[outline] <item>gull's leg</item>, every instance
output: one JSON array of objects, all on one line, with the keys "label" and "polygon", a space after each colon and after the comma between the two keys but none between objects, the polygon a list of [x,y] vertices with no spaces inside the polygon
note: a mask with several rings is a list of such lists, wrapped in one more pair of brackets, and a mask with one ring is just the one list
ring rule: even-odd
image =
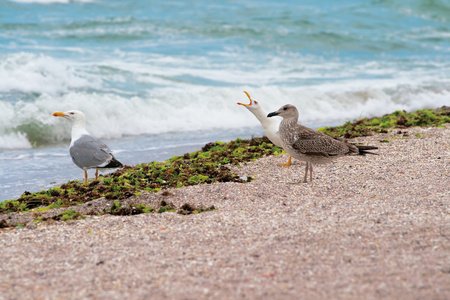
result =
[{"label": "gull's leg", "polygon": [[289,156],[289,159],[287,163],[285,164],[280,164],[283,165],[285,167],[289,167],[291,164],[291,158],[293,157]]},{"label": "gull's leg", "polygon": [[88,177],[87,170],[85,170],[85,184],[87,187],[88,181],[88,179],[87,181]]},{"label": "gull's leg", "polygon": [[307,162],[306,163],[305,174],[304,181],[302,182],[307,183],[307,177],[309,165],[311,163]]},{"label": "gull's leg", "polygon": [[95,181],[97,181],[98,177],[98,169],[96,169],[95,177]]},{"label": "gull's leg", "polygon": [[314,164],[310,163],[310,182],[312,182],[313,178],[312,180],[313,169],[313,165]]}]

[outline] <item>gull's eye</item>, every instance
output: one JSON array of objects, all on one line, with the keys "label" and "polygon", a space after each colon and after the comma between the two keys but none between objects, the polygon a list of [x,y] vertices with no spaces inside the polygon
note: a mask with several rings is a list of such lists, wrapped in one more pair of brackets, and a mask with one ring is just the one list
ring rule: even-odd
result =
[{"label": "gull's eye", "polygon": [[258,102],[256,100],[252,101],[256,104],[258,104]]},{"label": "gull's eye", "polygon": [[287,107],[282,108],[285,110],[287,110]]},{"label": "gull's eye", "polygon": [[70,112],[71,115],[74,115],[74,112]]}]

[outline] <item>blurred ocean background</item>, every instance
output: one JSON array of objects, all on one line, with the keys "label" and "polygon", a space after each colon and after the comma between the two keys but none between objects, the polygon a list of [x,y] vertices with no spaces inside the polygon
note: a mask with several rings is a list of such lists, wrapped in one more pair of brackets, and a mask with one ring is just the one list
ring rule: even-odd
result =
[{"label": "blurred ocean background", "polygon": [[263,131],[255,116],[235,102],[249,102],[243,91],[247,91],[270,112],[287,103],[295,104],[300,110],[300,123],[314,128],[401,110],[412,110],[450,105],[450,2],[442,0],[409,0],[273,1],[265,0],[205,1],[183,0],[152,1],[140,0],[1,0],[0,5],[0,201],[20,196],[25,191],[37,191],[74,179],[83,179],[83,171],[73,164],[69,155],[70,125],[66,119],[52,117],[52,112],[80,109],[87,115],[88,131],[108,144],[120,161],[129,165],[165,159],[201,148],[207,142],[261,136]]}]

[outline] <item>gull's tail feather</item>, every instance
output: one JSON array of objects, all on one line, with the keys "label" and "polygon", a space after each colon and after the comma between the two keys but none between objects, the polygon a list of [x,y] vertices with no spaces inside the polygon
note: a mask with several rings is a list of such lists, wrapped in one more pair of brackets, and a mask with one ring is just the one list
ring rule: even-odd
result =
[{"label": "gull's tail feather", "polygon": [[376,153],[370,152],[367,150],[374,150],[378,149],[378,147],[372,146],[355,145],[358,149],[358,155],[364,155],[368,154],[375,155],[379,155]]},{"label": "gull's tail feather", "polygon": [[123,166],[123,164],[116,159],[115,159],[114,155],[111,160],[107,165],[102,167],[103,168],[122,168]]}]

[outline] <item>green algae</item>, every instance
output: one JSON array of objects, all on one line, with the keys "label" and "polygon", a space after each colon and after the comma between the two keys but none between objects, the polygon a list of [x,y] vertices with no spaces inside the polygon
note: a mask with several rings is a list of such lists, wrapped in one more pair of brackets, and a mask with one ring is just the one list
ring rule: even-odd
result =
[{"label": "green algae", "polygon": [[149,213],[154,212],[154,210],[151,206],[147,206],[144,204],[133,204],[131,203],[127,205],[123,206],[118,200],[114,200],[114,201],[110,209],[106,210],[107,215],[108,214],[115,215],[135,215],[145,213]]},{"label": "green algae", "polygon": [[74,220],[81,219],[85,218],[85,216],[81,214],[81,213],[74,210],[66,210],[68,211],[64,211],[60,216],[60,220],[65,221],[70,221]]},{"label": "green algae", "polygon": [[183,204],[177,212],[179,214],[187,215],[192,214],[196,214],[209,211],[214,211],[215,209],[214,205],[212,205],[209,207],[196,207],[190,204],[186,203],[184,204]]},{"label": "green algae", "polygon": [[398,111],[385,115],[380,118],[364,118],[354,122],[347,121],[346,123],[340,126],[319,128],[320,131],[334,137],[352,138],[362,136],[369,136],[378,133],[385,133],[394,128],[406,128],[416,126],[424,127],[429,126],[440,126],[446,123],[450,123],[450,107],[443,106],[443,107],[435,109],[428,109],[418,110],[414,112]]},{"label": "green algae", "polygon": [[176,210],[175,206],[173,204],[165,202],[166,201],[161,201],[160,206],[161,206],[157,212],[159,213],[170,212],[175,212]]},{"label": "green algae", "polygon": [[[97,181],[90,181],[87,186],[77,180],[66,183],[47,190],[34,193],[24,192],[20,198],[6,201],[0,203],[0,213],[36,211],[44,211],[54,208],[67,207],[88,202],[95,199],[103,197],[112,201],[139,195],[142,191],[155,192],[163,190],[163,194],[170,194],[167,189],[200,184],[208,184],[216,182],[246,182],[251,181],[252,177],[242,178],[231,172],[227,165],[253,161],[266,155],[279,155],[283,150],[273,144],[265,137],[248,140],[238,139],[227,143],[215,142],[206,144],[201,150],[174,157],[162,162],[143,163],[133,167],[128,166],[102,177]],[[338,127],[326,127],[318,130],[331,136],[350,138],[386,132],[395,128],[405,128],[413,126],[440,126],[445,123],[450,123],[450,107],[443,107],[436,109],[426,109],[413,112],[398,111],[381,117],[359,120],[353,123],[349,121]],[[144,205],[128,205],[124,207],[118,202],[113,202],[113,207],[107,213],[121,215],[130,215],[142,213],[175,211],[174,207],[163,205],[156,211],[152,208]],[[188,214],[214,210],[214,208],[190,208],[188,204],[185,208],[180,208],[177,212],[183,214]],[[62,214],[53,219],[62,219],[64,215]],[[67,213],[65,219],[71,219]]]},{"label": "green algae", "polygon": [[55,221],[72,221],[86,218],[86,216],[77,211],[73,209],[69,210],[67,210],[62,212],[62,213],[55,215],[51,217],[42,217],[38,211],[34,211],[33,214],[33,223],[40,223],[50,221],[50,220]]},{"label": "green algae", "polygon": [[[251,177],[243,179],[229,170],[228,164],[239,164],[257,159],[263,156],[282,153],[282,149],[273,145],[268,139],[264,138],[254,138],[249,140],[237,139],[228,143],[216,142],[206,144],[201,150],[174,157],[162,162],[143,163],[133,167],[128,166],[102,177],[97,181],[90,181],[87,186],[78,181],[71,181],[48,190],[34,193],[24,192],[20,198],[6,201],[0,203],[0,213],[25,212],[32,210],[44,211],[52,208],[67,207],[88,202],[98,198],[104,197],[113,201],[128,198],[139,194],[143,191],[154,192],[171,188],[179,188],[192,185],[203,184],[208,184],[216,182],[251,182]],[[150,208],[116,207],[114,203],[109,214],[126,214],[141,213]]]}]

